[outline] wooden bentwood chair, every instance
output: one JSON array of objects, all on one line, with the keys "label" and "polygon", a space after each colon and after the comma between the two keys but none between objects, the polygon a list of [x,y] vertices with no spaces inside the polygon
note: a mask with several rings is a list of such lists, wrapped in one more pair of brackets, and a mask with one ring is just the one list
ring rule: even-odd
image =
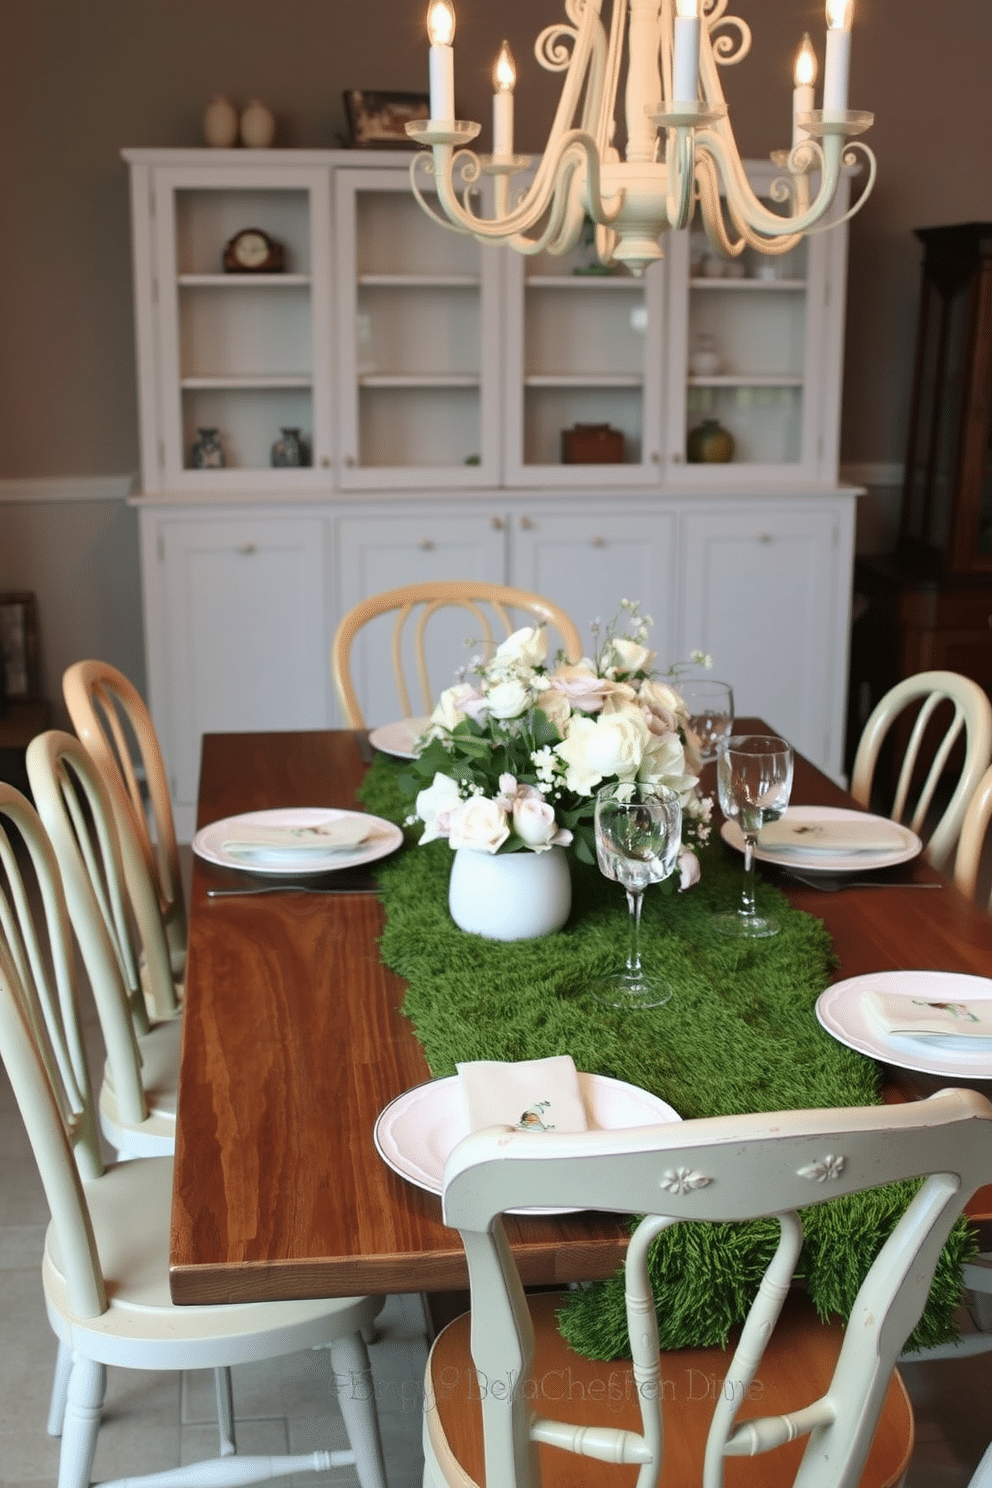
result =
[{"label": "wooden bentwood chair", "polygon": [[116,812],[129,815],[157,894],[169,947],[174,976],[183,979],[187,945],[187,919],[178,848],[167,779],[158,741],[147,707],[132,683],[115,666],[96,660],[83,660],[70,666],[63,675],[63,699],[79,738],[98,766],[111,793]]},{"label": "wooden bentwood chair", "polygon": [[[461,1232],[469,1270],[472,1312],[449,1325],[433,1344],[425,1379],[425,1488],[621,1488],[728,1484],[735,1488],[880,1488],[900,1482],[913,1445],[912,1411],[893,1365],[923,1311],[940,1251],[966,1200],[992,1173],[992,1104],[972,1091],[947,1090],[919,1103],[707,1119],[635,1131],[532,1135],[501,1127],[474,1134],[459,1144],[445,1165],[443,1219]],[[534,1204],[586,1208],[643,1215],[629,1243],[626,1265],[627,1324],[633,1364],[591,1362],[572,1352],[557,1333],[554,1294],[525,1295],[502,1225],[501,1213]],[[778,1219],[780,1240],[734,1348],[684,1350],[660,1355],[647,1263],[649,1245],[665,1228],[686,1220],[736,1222],[761,1217]],[[923,1175],[925,1179],[864,1279],[846,1326],[820,1322],[791,1284],[802,1243],[801,1209],[865,1189]]]},{"label": "wooden bentwood chair", "polygon": [[[382,1304],[382,1297],[176,1308],[169,1297],[168,1261],[173,1165],[171,1157],[139,1157],[107,1167],[102,1161],[76,1003],[72,943],[55,853],[31,804],[13,788],[0,785],[0,816],[14,827],[27,852],[16,853],[5,829],[0,828],[0,1051],[31,1142],[51,1213],[41,1273],[48,1317],[59,1342],[59,1362],[47,1429],[62,1438],[57,1488],[89,1488],[108,1365],[145,1370],[215,1369],[222,1440],[220,1457],[163,1475],[128,1478],[125,1483],[195,1488],[230,1488],[288,1474],[354,1463],[362,1488],[386,1488],[372,1384],[362,1330],[370,1328]],[[356,1383],[338,1397],[352,1450],[287,1458],[236,1456],[228,1369],[232,1365],[329,1345],[335,1374]],[[36,893],[27,890],[22,863],[33,871]]]},{"label": "wooden bentwood chair", "polygon": [[[478,639],[492,651],[498,643],[494,631],[493,615],[505,636],[524,623],[547,624],[557,635],[569,661],[578,661],[583,653],[581,638],[571,619],[556,605],[538,595],[510,587],[465,581],[419,583],[380,592],[357,605],[341,619],[332,645],[331,662],[333,680],[349,727],[363,729],[366,725],[352,676],[352,644],[358,632],[377,616],[397,612],[392,634],[392,667],[402,718],[431,713],[438,697],[431,687],[426,658],[425,635],[429,621],[440,611],[456,607],[466,611],[479,631]],[[405,674],[406,648],[411,647],[423,701],[422,711],[412,706]],[[554,634],[550,639],[551,654],[555,649]],[[514,621],[513,611],[524,617]]]},{"label": "wooden bentwood chair", "polygon": [[[852,774],[851,793],[861,806],[870,807],[877,763],[886,737],[900,715],[913,704],[920,704],[899,770],[895,794],[886,814],[925,837],[924,858],[939,871],[950,868],[968,803],[992,759],[992,706],[983,690],[972,680],[951,671],[928,671],[901,681],[882,697],[865,724],[857,750]],[[965,753],[951,798],[941,811],[936,825],[927,833],[939,784],[959,740]],[[942,704],[951,704],[952,715],[936,746],[931,741],[940,721],[935,717]]]}]

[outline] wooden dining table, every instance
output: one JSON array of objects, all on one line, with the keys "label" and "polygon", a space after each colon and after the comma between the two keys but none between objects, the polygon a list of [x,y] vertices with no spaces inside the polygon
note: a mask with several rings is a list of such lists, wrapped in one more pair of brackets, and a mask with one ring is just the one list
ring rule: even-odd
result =
[{"label": "wooden dining table", "polygon": [[[170,1263],[170,1290],[177,1305],[391,1292],[448,1292],[466,1287],[467,1274],[459,1235],[442,1222],[440,1199],[395,1174],[378,1155],[372,1134],[377,1116],[396,1096],[432,1077],[422,1049],[402,1008],[406,984],[382,963],[377,944],[385,921],[381,901],[352,876],[341,875],[341,891],[207,897],[210,887],[259,887],[261,881],[196,857],[194,862],[179,1095]],[[833,938],[839,977],[910,968],[992,975],[992,920],[919,858],[898,870],[902,885],[824,893],[768,871],[793,904],[820,917]],[[352,808],[368,763],[367,740],[360,733],[331,732],[208,734],[203,745],[197,825],[244,812],[274,807],[319,806]],[[507,1231],[526,1284],[560,1284],[611,1276],[623,1261],[628,1231],[615,1216],[586,1214],[507,1218]],[[798,757],[792,801],[827,806],[852,805],[846,793],[811,764]],[[886,1099],[915,1099],[953,1081],[892,1068],[886,1071]],[[983,1190],[970,1207],[979,1219],[992,1213],[992,1194]],[[738,720],[739,732],[768,731],[759,720]],[[942,884],[927,892],[910,886],[922,881]]]}]

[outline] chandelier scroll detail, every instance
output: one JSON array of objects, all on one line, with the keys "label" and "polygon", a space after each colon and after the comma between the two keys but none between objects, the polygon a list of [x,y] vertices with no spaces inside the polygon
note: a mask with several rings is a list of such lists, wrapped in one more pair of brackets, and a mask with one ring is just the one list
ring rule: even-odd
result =
[{"label": "chandelier scroll detail", "polygon": [[[454,118],[454,11],[450,0],[431,0],[428,12],[431,118],[406,124],[408,135],[428,148],[416,154],[409,169],[413,191],[424,210],[443,225],[520,252],[564,254],[576,245],[588,220],[592,221],[601,262],[623,264],[636,273],[661,256],[664,232],[689,226],[697,206],[714,249],[733,258],[749,247],[764,254],[787,254],[805,234],[845,221],[861,207],[875,183],[875,154],[857,136],[870,127],[874,115],[847,107],[853,0],[828,0],[822,107],[814,107],[817,60],[808,34],[795,61],[791,146],[771,155],[783,173],[772,184],[768,204],[753,192],[738,150],[718,69],[739,64],[751,49],[751,30],[741,18],[725,14],[728,0],[564,0],[566,20],[543,29],[535,44],[536,58],[547,71],[563,74],[562,90],[545,149],[524,185],[517,188],[512,179],[533,164],[513,148],[514,61],[505,41],[494,66],[493,152],[486,156],[467,148],[482,126]],[[841,213],[834,206],[843,173],[861,163],[866,167],[856,202]],[[622,154],[615,144],[622,107],[625,142]]]}]

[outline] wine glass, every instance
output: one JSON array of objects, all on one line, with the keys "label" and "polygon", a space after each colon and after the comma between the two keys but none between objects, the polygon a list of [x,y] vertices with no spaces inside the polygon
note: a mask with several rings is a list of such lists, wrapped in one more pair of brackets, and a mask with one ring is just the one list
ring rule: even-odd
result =
[{"label": "wine glass", "polygon": [[673,873],[681,843],[681,805],[676,794],[664,786],[637,782],[611,784],[597,792],[595,811],[595,834],[598,865],[603,875],[625,887],[630,915],[630,944],[625,966],[596,985],[596,999],[614,1007],[646,1008],[664,1005],[672,995],[672,987],[643,969],[640,954],[640,922],[643,894],[648,884],[662,881]]},{"label": "wine glass", "polygon": [[763,825],[780,817],[789,803],[793,778],[793,750],[783,738],[761,735],[737,735],[721,740],[718,747],[717,768],[719,803],[725,817],[738,823],[744,838],[744,880],[739,910],[716,916],[715,925],[722,933],[747,938],[762,938],[777,935],[780,927],[775,919],[757,915],[754,898],[754,852],[759,832]]},{"label": "wine glass", "polygon": [[734,715],[733,691],[730,684],[706,678],[681,679],[675,686],[685,703],[687,711],[686,734],[702,764],[716,760],[718,745],[721,739],[730,736],[733,727]]}]

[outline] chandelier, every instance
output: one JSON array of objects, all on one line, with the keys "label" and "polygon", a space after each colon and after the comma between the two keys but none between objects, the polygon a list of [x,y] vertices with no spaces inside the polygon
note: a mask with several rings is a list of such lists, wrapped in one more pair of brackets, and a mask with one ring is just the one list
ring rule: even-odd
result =
[{"label": "chandelier", "polygon": [[[765,202],[752,191],[737,148],[718,71],[739,63],[750,51],[751,33],[743,19],[725,15],[728,0],[564,0],[567,20],[542,30],[534,47],[543,68],[565,76],[546,148],[527,184],[516,186],[512,179],[533,163],[513,149],[514,60],[505,41],[493,67],[493,152],[484,157],[466,148],[481,126],[454,118],[454,11],[450,0],[429,0],[431,118],[406,124],[407,133],[425,149],[411,163],[412,190],[426,212],[444,225],[525,253],[564,254],[576,245],[588,221],[594,223],[597,252],[603,263],[621,263],[637,273],[663,255],[660,240],[666,229],[687,227],[698,203],[704,227],[715,250],[733,258],[749,247],[766,254],[784,254],[817,226],[833,226],[855,214],[875,184],[876,162],[871,149],[853,138],[871,126],[873,114],[847,109],[853,0],[827,0],[822,108],[814,108],[817,56],[807,34],[795,61],[792,144],[770,157],[782,170]],[[841,216],[831,211],[844,170],[860,161],[868,167],[858,198]],[[617,113],[622,80],[625,142],[622,155],[617,146]]]}]

